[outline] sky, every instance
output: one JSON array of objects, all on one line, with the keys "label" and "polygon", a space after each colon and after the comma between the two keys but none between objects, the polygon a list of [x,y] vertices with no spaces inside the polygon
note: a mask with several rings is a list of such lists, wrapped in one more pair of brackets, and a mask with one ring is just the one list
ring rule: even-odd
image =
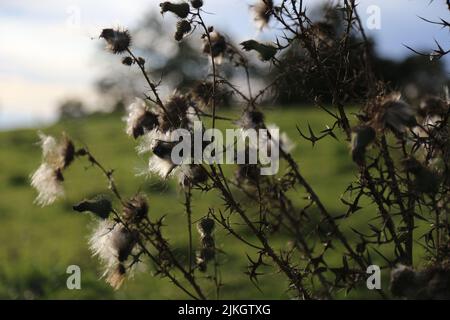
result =
[{"label": "sky", "polygon": [[[0,0],[0,130],[18,127],[37,126],[54,120],[56,115],[55,111],[59,103],[69,98],[83,97],[87,104],[94,108],[99,102],[92,85],[98,78],[102,70],[98,65],[99,34],[103,28],[121,26],[132,29],[151,10],[159,10],[159,0],[94,0]],[[404,45],[429,51],[433,48],[435,38],[443,44],[449,43],[449,32],[435,25],[431,25],[420,20],[418,16],[435,20],[439,18],[450,19],[450,14],[443,0],[359,0],[359,12],[369,34],[377,40],[377,49],[381,55],[395,59],[400,59],[411,53]],[[213,25],[219,30],[223,30],[238,42],[252,38],[259,40],[270,40],[273,36],[273,31],[260,32],[256,29],[248,12],[249,6],[257,0],[205,0],[206,19],[209,25]],[[324,1],[320,0],[305,0],[307,8],[311,8]],[[163,21],[168,24],[174,24],[170,17],[164,16]]]}]

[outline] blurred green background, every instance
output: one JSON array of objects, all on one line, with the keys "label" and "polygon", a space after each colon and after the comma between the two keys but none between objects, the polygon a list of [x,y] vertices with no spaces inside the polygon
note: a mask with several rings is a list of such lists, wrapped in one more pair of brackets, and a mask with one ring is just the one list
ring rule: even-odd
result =
[{"label": "blurred green background", "polygon": [[[71,205],[86,197],[107,192],[105,178],[94,168],[90,167],[85,160],[77,161],[65,174],[66,199],[49,207],[41,208],[33,204],[36,194],[29,184],[29,176],[39,165],[41,157],[36,130],[19,130],[0,133],[0,144],[2,148],[0,159],[0,200],[0,299],[58,299],[62,298],[85,299],[105,299],[109,298],[130,299],[165,299],[186,298],[183,293],[170,284],[168,280],[153,276],[151,265],[140,271],[116,293],[100,279],[101,267],[96,258],[91,258],[87,245],[88,238],[95,221],[90,216],[72,212]],[[150,216],[154,218],[167,215],[165,233],[176,251],[183,256],[187,250],[186,220],[183,207],[184,195],[173,181],[162,182],[157,179],[147,179],[135,176],[139,168],[146,168],[147,158],[136,155],[134,141],[125,135],[123,122],[118,114],[94,115],[84,119],[67,121],[42,129],[45,133],[58,135],[64,130],[79,146],[85,144],[104,165],[115,170],[115,176],[121,192],[130,196],[141,190],[148,195],[150,202]],[[313,149],[310,143],[300,140],[296,125],[306,130],[308,122],[318,131],[332,124],[332,118],[321,112],[308,108],[300,111],[292,109],[272,110],[267,113],[267,122],[279,124],[297,144],[294,154],[304,175],[309,179],[330,210],[336,214],[341,214],[344,209],[339,198],[356,173],[345,142],[336,143],[328,137]],[[252,254],[252,250],[248,249],[218,228],[216,233],[217,245],[223,250],[221,271],[223,283],[222,298],[253,298],[284,299],[290,297],[286,291],[287,281],[272,268],[267,268],[265,275],[260,278],[260,291],[252,285],[245,274],[247,263],[246,253]],[[220,205],[220,199],[213,195],[195,193],[193,208],[195,221],[207,213],[207,207]],[[66,285],[66,267],[73,264],[80,266],[82,273],[82,290],[67,290]],[[299,190],[293,197],[300,202],[304,194]],[[214,288],[205,278],[205,283],[213,297]],[[287,246],[287,238],[276,243],[281,247]],[[361,215],[356,223],[363,224],[365,219]],[[195,234],[194,244],[198,244],[198,238]],[[341,259],[338,255],[336,261]]]},{"label": "blurred green background", "polygon": [[[66,198],[49,207],[41,208],[33,204],[36,193],[29,185],[29,176],[39,165],[41,157],[36,130],[17,130],[0,133],[0,144],[2,148],[0,163],[0,252],[0,299],[110,299],[166,299],[187,298],[184,294],[167,280],[154,276],[151,264],[139,271],[118,291],[114,291],[100,279],[101,267],[97,259],[90,256],[87,241],[95,222],[92,217],[71,211],[71,206],[83,198],[107,192],[105,178],[82,158],[68,169],[65,175]],[[77,120],[63,121],[51,127],[42,129],[45,133],[58,135],[64,130],[79,146],[86,145],[106,167],[115,169],[115,176],[122,193],[129,197],[141,190],[148,195],[150,203],[150,217],[156,218],[166,215],[165,233],[176,252],[182,259],[186,257],[187,247],[187,227],[183,204],[184,196],[174,181],[163,182],[153,178],[136,177],[135,173],[146,166],[147,158],[138,156],[135,151],[136,142],[125,135],[123,122],[118,114],[98,114]],[[295,125],[306,131],[309,123],[316,133],[333,124],[333,119],[328,115],[315,109],[299,109],[267,110],[267,123],[276,123],[286,132],[296,144],[293,154],[301,170],[334,215],[344,214],[346,208],[340,201],[341,196],[350,182],[355,178],[357,171],[350,158],[347,143],[342,139],[338,142],[328,137],[313,148],[310,143],[300,138]],[[248,261],[246,253],[257,259],[255,252],[234,239],[219,227],[216,232],[216,243],[224,253],[220,255],[222,280],[224,285],[221,291],[221,298],[236,299],[286,299],[290,297],[285,278],[277,273],[276,268],[265,268],[265,274],[259,278],[260,291],[250,282],[245,274]],[[206,214],[208,207],[220,207],[222,201],[213,193],[209,194],[194,192],[193,213],[194,222]],[[342,225],[349,236],[356,240],[349,230],[349,226],[364,231],[376,212],[369,205]],[[82,274],[82,290],[68,290],[66,286],[66,268],[72,264],[80,266]],[[338,294],[338,298],[379,298],[377,294],[363,288],[346,295],[344,291]],[[209,296],[214,298],[214,285],[205,277],[202,281]],[[343,260],[340,252],[329,253],[328,262],[338,264]],[[305,193],[299,187],[292,195],[295,203],[300,204]],[[288,248],[288,238],[281,236],[273,244],[279,248]],[[244,228],[237,227],[240,232],[251,238]],[[387,288],[386,270],[382,287]],[[194,244],[198,244],[198,235],[195,233]],[[227,170],[232,170],[234,166],[225,166]],[[224,113],[231,115],[231,110]]]}]

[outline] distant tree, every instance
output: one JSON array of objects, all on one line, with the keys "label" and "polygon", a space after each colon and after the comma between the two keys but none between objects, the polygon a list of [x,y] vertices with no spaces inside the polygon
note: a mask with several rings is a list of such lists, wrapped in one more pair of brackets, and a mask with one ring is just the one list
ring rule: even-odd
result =
[{"label": "distant tree", "polygon": [[[303,31],[314,36],[316,40],[310,45],[317,49],[321,59],[319,68],[309,53],[308,49],[297,43],[289,47],[279,59],[281,68],[274,68],[269,78],[281,78],[276,87],[276,100],[281,104],[311,103],[311,92],[315,92],[322,102],[332,103],[333,95],[326,89],[328,80],[334,81],[339,76],[334,71],[343,69],[338,65],[341,61],[339,57],[343,43],[339,41],[345,31],[343,27],[346,23],[343,12],[335,8],[324,7],[316,13],[316,21]],[[436,59],[431,59],[427,56],[419,56],[411,51],[411,55],[402,60],[398,61],[380,57],[376,51],[374,39],[369,39],[363,46],[364,40],[352,32],[348,36],[346,45],[352,49],[349,53],[348,59],[349,63],[345,71],[349,76],[362,79],[369,73],[361,63],[363,55],[368,55],[374,75],[391,89],[403,88],[402,93],[410,100],[420,99],[426,94],[438,94],[449,80],[442,60]],[[348,100],[357,103],[365,96],[367,90],[364,86],[365,81],[354,81],[351,87],[345,87]]]},{"label": "distant tree", "polygon": [[80,118],[86,116],[87,112],[85,109],[83,102],[77,99],[68,99],[61,103],[58,109],[59,115],[59,119],[67,119]]},{"label": "distant tree", "polygon": [[435,59],[431,60],[427,57],[414,54],[399,62],[387,59],[379,58],[375,59],[375,70],[378,74],[380,78],[387,82],[393,89],[404,88],[405,94],[408,98],[413,100],[422,97],[426,94],[431,94],[438,95],[449,80],[442,60]]}]

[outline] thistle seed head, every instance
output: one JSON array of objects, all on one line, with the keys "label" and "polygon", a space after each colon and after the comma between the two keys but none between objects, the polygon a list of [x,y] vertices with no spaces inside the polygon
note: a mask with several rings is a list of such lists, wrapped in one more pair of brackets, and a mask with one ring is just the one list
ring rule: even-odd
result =
[{"label": "thistle seed head", "polygon": [[117,253],[117,258],[119,262],[123,262],[127,260],[133,249],[137,241],[138,237],[137,232],[132,231],[128,230],[125,226],[121,225],[114,229],[115,230],[112,237],[112,246]]},{"label": "thistle seed head", "polygon": [[161,10],[161,14],[163,14],[167,12],[171,12],[180,18],[184,19],[185,18],[189,15],[190,10],[190,6],[187,2],[175,3],[170,2],[166,2],[160,3]]},{"label": "thistle seed head", "polygon": [[211,31],[209,35],[211,42],[211,46],[206,35],[203,36],[204,45],[203,46],[203,53],[209,55],[210,55],[215,59],[217,63],[220,63],[227,50],[227,43],[225,37],[221,34],[215,31]]},{"label": "thistle seed head", "polygon": [[376,132],[372,127],[365,125],[353,128],[351,149],[353,161],[360,165],[364,163],[366,148],[375,140],[376,136]]},{"label": "thistle seed head", "polygon": [[268,61],[272,59],[276,54],[278,50],[273,44],[266,44],[260,43],[254,40],[249,40],[241,43],[241,45],[245,51],[252,51],[252,50],[256,51],[259,55],[260,60],[264,61]]},{"label": "thistle seed head", "polygon": [[424,118],[436,116],[441,117],[445,116],[449,109],[449,105],[442,99],[439,97],[433,96],[429,96],[422,100],[421,105],[420,103],[419,115]]},{"label": "thistle seed head", "polygon": [[200,165],[186,165],[181,168],[180,172],[179,181],[182,187],[186,188],[198,185],[205,183],[208,179],[208,176]]},{"label": "thistle seed head", "polygon": [[175,37],[176,42],[177,41],[181,41],[185,35],[189,33],[192,29],[191,23],[186,20],[181,20],[177,22]]},{"label": "thistle seed head", "polygon": [[131,36],[128,30],[110,29],[103,29],[100,38],[104,38],[107,44],[107,49],[115,54],[120,54],[126,51],[130,47],[131,43]]},{"label": "thistle seed head", "polygon": [[64,189],[62,183],[64,181],[63,170],[67,168],[75,159],[75,148],[73,143],[65,134],[59,142],[53,137],[39,133],[43,157],[43,162],[39,168],[33,174],[31,178],[31,186],[35,188],[38,192],[38,195],[35,201],[39,206],[46,206],[52,204],[59,198],[64,197]]},{"label": "thistle seed head", "polygon": [[402,265],[398,265],[398,266],[394,268],[391,272],[390,289],[393,295],[399,297],[405,297],[410,295],[416,288],[416,275],[414,270],[410,267]]},{"label": "thistle seed head", "polygon": [[406,171],[409,172],[415,176],[415,180],[413,181],[413,185],[416,191],[421,193],[430,194],[435,194],[439,191],[439,187],[442,181],[442,180],[438,173],[422,165],[420,162],[413,158],[409,158],[403,161],[403,163]]},{"label": "thistle seed head", "polygon": [[111,285],[111,287],[115,290],[119,290],[125,280],[126,276],[126,269],[124,265],[120,263],[115,267],[113,271],[109,273],[106,279],[106,282]]},{"label": "thistle seed head", "polygon": [[72,141],[65,135],[64,134],[60,145],[61,151],[62,165],[60,169],[65,169],[74,161],[75,157],[75,147]]},{"label": "thistle seed head", "polygon": [[73,143],[64,133],[60,141],[57,141],[54,137],[45,135],[43,133],[39,133],[40,141],[41,146],[43,155],[43,162],[45,162],[52,166],[56,171],[66,169],[73,161],[75,157],[75,148]]},{"label": "thistle seed head", "polygon": [[105,269],[103,276],[106,276],[106,281],[116,289],[120,287],[124,280],[126,274],[124,264],[131,254],[137,242],[139,236],[137,231],[129,230],[123,225],[111,220],[100,220],[89,241],[90,249],[93,256],[98,256]]},{"label": "thistle seed head", "polygon": [[80,212],[90,212],[102,219],[107,219],[112,211],[113,210],[111,201],[103,196],[99,196],[92,199],[87,200],[83,200],[83,201],[73,206],[73,210]]},{"label": "thistle seed head", "polygon": [[171,159],[171,154],[175,143],[161,140],[155,140],[152,147],[152,152],[157,156],[162,159],[167,159],[167,160]]},{"label": "thistle seed head", "polygon": [[209,82],[199,82],[192,88],[191,93],[192,98],[198,105],[201,109],[206,109],[211,105],[213,98],[213,84]]},{"label": "thistle seed head", "polygon": [[212,218],[206,217],[205,217],[198,222],[197,227],[198,231],[200,234],[202,238],[208,235],[212,235],[213,232],[215,227],[215,222]]},{"label": "thistle seed head", "polygon": [[264,127],[264,115],[263,113],[259,111],[254,110],[252,111],[247,111],[242,115],[241,119],[237,121],[237,125],[243,129],[260,129]]},{"label": "thistle seed head", "polygon": [[53,203],[58,199],[64,197],[65,192],[62,183],[63,179],[61,179],[62,176],[60,170],[56,170],[49,164],[44,162],[34,173],[31,178],[31,186],[35,188],[38,192],[38,195],[34,202],[41,207],[49,205]]},{"label": "thistle seed head", "polygon": [[370,112],[371,113],[370,118],[372,119],[373,127],[379,130],[389,129],[396,133],[403,133],[408,128],[417,127],[416,112],[414,108],[405,102],[401,100],[401,95],[398,93],[394,93],[380,99],[382,100],[373,106]]},{"label": "thistle seed head", "polygon": [[253,12],[254,20],[256,24],[257,27],[261,30],[268,26],[269,23],[271,19],[274,7],[274,5],[273,0],[258,0],[258,1],[255,5],[251,6],[251,8]]},{"label": "thistle seed head", "polygon": [[156,156],[152,156],[149,160],[148,171],[155,174],[159,175],[162,179],[165,179],[172,173],[176,166],[170,159],[163,159],[155,155]]},{"label": "thistle seed head", "polygon": [[186,96],[176,93],[174,93],[165,104],[165,111],[160,113],[159,118],[159,127],[161,131],[165,132],[172,129],[184,128],[188,128],[189,120],[187,114],[189,107],[189,102]]},{"label": "thistle seed head", "polygon": [[203,5],[203,3],[204,5],[203,0],[191,0],[190,2],[192,7],[195,9],[200,9]]},{"label": "thistle seed head", "polygon": [[148,203],[146,197],[142,195],[137,195],[126,202],[123,208],[123,216],[125,221],[132,223],[139,222],[147,216],[148,212]]},{"label": "thistle seed head", "polygon": [[127,134],[135,139],[139,137],[152,130],[158,126],[158,116],[154,113],[148,109],[144,101],[140,99],[136,99],[136,101],[128,107],[128,115],[126,119],[127,126],[126,129]]},{"label": "thistle seed head", "polygon": [[134,62],[134,59],[132,57],[128,56],[124,57],[122,59],[122,64],[127,66],[131,66]]}]

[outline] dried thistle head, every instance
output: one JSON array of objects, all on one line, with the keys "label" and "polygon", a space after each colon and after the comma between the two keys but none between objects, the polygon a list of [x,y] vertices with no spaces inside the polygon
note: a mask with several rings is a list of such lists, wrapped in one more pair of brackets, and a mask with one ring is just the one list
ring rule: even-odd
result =
[{"label": "dried thistle head", "polygon": [[137,195],[126,202],[123,207],[123,216],[125,221],[131,223],[137,223],[141,221],[147,216],[149,207],[148,208],[148,203],[146,197],[142,195]]},{"label": "dried thistle head", "polygon": [[121,62],[122,62],[123,65],[130,66],[135,62],[133,58],[129,56],[125,56],[127,57],[123,57]]},{"label": "dried thistle head", "polygon": [[173,171],[177,166],[168,158],[160,158],[160,157],[155,155],[155,156],[150,157],[148,167],[148,171],[155,174],[160,176],[162,179],[166,179]]},{"label": "dried thistle head", "polygon": [[202,50],[204,54],[210,55],[215,59],[217,63],[220,63],[227,50],[227,44],[226,40],[224,36],[218,32],[214,31],[213,31],[209,33],[209,39],[210,37],[211,45],[209,42],[207,34],[202,36],[204,44],[203,46],[203,50]]},{"label": "dried thistle head", "polygon": [[361,166],[364,162],[364,160],[366,149],[376,138],[376,134],[375,130],[371,127],[366,125],[362,125],[357,127],[353,129],[352,137],[351,150],[353,161]]},{"label": "dried thistle head", "polygon": [[252,50],[256,51],[259,55],[260,60],[264,61],[268,61],[275,57],[276,54],[278,50],[273,44],[269,43],[265,44],[266,43],[261,43],[254,40],[249,40],[241,43],[241,45],[245,51],[252,51]]},{"label": "dried thistle head", "polygon": [[261,30],[268,26],[269,21],[270,22],[272,15],[274,7],[274,5],[273,0],[258,0],[256,4],[252,6],[251,7],[251,8],[253,12],[254,20],[258,28]]},{"label": "dried thistle head", "polygon": [[201,221],[197,224],[197,228],[200,234],[201,248],[197,251],[196,258],[196,263],[198,267],[201,272],[205,272],[207,269],[207,263],[215,258],[215,242],[212,234],[214,230],[214,220],[208,217],[201,219]]},{"label": "dried thistle head", "polygon": [[126,270],[124,264],[128,259],[136,245],[139,237],[137,231],[130,230],[123,225],[111,220],[100,220],[89,241],[90,249],[93,256],[97,256],[100,260],[105,268],[104,274],[108,283],[110,283],[116,290],[122,284],[125,277]]},{"label": "dried thistle head", "polygon": [[64,134],[61,142],[60,143],[60,149],[62,161],[62,166],[61,164],[60,170],[65,169],[74,161],[75,157],[75,147],[72,141]]},{"label": "dried thistle head", "polygon": [[62,198],[64,195],[64,189],[62,183],[64,181],[63,170],[67,168],[75,159],[75,145],[64,133],[60,141],[58,141],[53,137],[39,133],[40,141],[42,152],[43,161],[40,167],[35,171],[31,177],[31,186],[35,188],[38,192],[38,195],[35,201],[38,205],[43,206],[49,205],[55,202],[58,198]]},{"label": "dried thistle head", "polygon": [[195,9],[200,9],[203,5],[203,3],[204,5],[203,0],[191,0],[190,2],[192,7]]},{"label": "dried thistle head", "polygon": [[176,144],[175,142],[160,140],[153,140],[151,145],[151,149],[154,155],[155,156],[150,157],[148,169],[150,173],[158,174],[161,178],[166,179],[173,171],[177,166],[172,160],[172,150]]},{"label": "dried thistle head", "polygon": [[127,229],[124,225],[119,225],[115,230],[112,237],[112,247],[115,249],[118,261],[122,263],[126,261],[130,255],[133,249],[136,244],[138,237],[138,232]]},{"label": "dried thistle head", "polygon": [[107,275],[106,281],[114,290],[118,290],[123,284],[126,278],[126,269],[124,265],[120,263]]},{"label": "dried thistle head", "polygon": [[205,183],[208,179],[208,176],[203,168],[199,165],[192,164],[190,165],[185,165],[181,167],[179,178],[180,185],[185,188],[186,188],[198,185]]},{"label": "dried thistle head", "polygon": [[241,117],[241,119],[237,121],[237,125],[243,129],[260,129],[264,127],[264,115],[262,112],[255,110],[246,110]]},{"label": "dried thistle head", "polygon": [[213,98],[213,85],[211,82],[201,81],[203,82],[199,82],[190,90],[191,97],[197,104],[201,109],[206,109],[211,105]]},{"label": "dried thistle head", "polygon": [[100,37],[106,40],[108,50],[115,54],[120,54],[128,50],[131,44],[132,39],[130,34],[128,30],[112,29],[103,29],[101,35],[100,33]]},{"label": "dried thistle head", "polygon": [[63,133],[61,140],[57,141],[54,137],[39,133],[40,141],[41,146],[43,155],[43,162],[45,162],[52,166],[56,170],[61,170],[65,169],[72,163],[75,158],[75,148],[73,142]]},{"label": "dried thistle head", "polygon": [[335,27],[329,23],[325,22],[317,22],[312,25],[307,30],[308,35],[310,36],[313,41],[316,48],[325,49],[332,48],[335,43]]},{"label": "dried thistle head", "polygon": [[176,41],[181,41],[185,35],[189,33],[192,29],[191,23],[188,21],[183,19],[177,22],[175,35],[174,37]]},{"label": "dried thistle head", "polygon": [[179,94],[175,93],[166,101],[165,106],[165,111],[161,111],[159,117],[159,127],[161,131],[165,132],[168,130],[182,128],[188,128],[189,123],[189,119],[187,113],[190,104],[188,98],[184,95]]},{"label": "dried thistle head", "polygon": [[175,145],[175,143],[170,141],[159,140],[155,140],[153,143],[151,148],[153,153],[157,156],[162,159],[171,159],[171,157],[172,151]]},{"label": "dried thistle head", "polygon": [[212,235],[213,232],[215,227],[215,223],[214,219],[207,217],[203,218],[197,223],[197,229],[199,233],[202,238],[206,236],[207,235]]},{"label": "dried thistle head", "polygon": [[136,101],[128,107],[128,115],[126,119],[127,126],[126,129],[127,134],[135,139],[154,129],[159,125],[158,119],[158,115],[148,109],[144,101],[140,99],[136,99]]},{"label": "dried thistle head", "polygon": [[110,215],[113,210],[111,201],[107,197],[100,195],[90,199],[84,200],[77,204],[73,206],[73,210],[80,212],[91,212],[96,216],[102,219],[107,219]]},{"label": "dried thistle head", "polygon": [[383,97],[379,97],[376,102],[369,107],[368,112],[368,116],[372,127],[378,130],[384,130],[389,129],[396,133],[403,133],[408,128],[412,128],[417,126],[416,111],[412,106],[401,100],[401,95],[398,93],[393,93]]},{"label": "dried thistle head", "polygon": [[419,111],[419,115],[423,118],[431,117],[435,116],[442,117],[446,115],[449,110],[449,106],[446,101],[439,97],[435,96],[429,96],[424,98],[421,102]]},{"label": "dried thistle head", "polygon": [[439,191],[439,187],[442,180],[438,173],[428,168],[423,165],[417,160],[411,157],[404,160],[403,164],[406,171],[414,175],[415,179],[413,183],[415,190],[421,193],[431,194],[435,194]]},{"label": "dried thistle head", "polygon": [[38,195],[34,202],[41,207],[49,205],[53,203],[58,199],[64,197],[65,193],[62,183],[64,179],[60,170],[59,169],[55,169],[49,164],[44,162],[33,174],[31,177],[31,186],[38,191]]},{"label": "dried thistle head", "polygon": [[416,274],[414,270],[410,267],[403,265],[397,265],[391,272],[390,289],[393,295],[399,297],[408,297],[412,295],[417,288],[416,278]]},{"label": "dried thistle head", "polygon": [[432,265],[417,271],[408,266],[398,265],[391,273],[391,291],[395,297],[396,296],[414,300],[446,300],[450,299],[450,269],[446,260]]},{"label": "dried thistle head", "polygon": [[190,11],[190,7],[188,3],[187,2],[175,3],[174,3],[167,1],[166,2],[160,3],[161,10],[161,14],[163,14],[167,12],[171,12],[180,18],[184,19],[185,18],[189,15]]}]

